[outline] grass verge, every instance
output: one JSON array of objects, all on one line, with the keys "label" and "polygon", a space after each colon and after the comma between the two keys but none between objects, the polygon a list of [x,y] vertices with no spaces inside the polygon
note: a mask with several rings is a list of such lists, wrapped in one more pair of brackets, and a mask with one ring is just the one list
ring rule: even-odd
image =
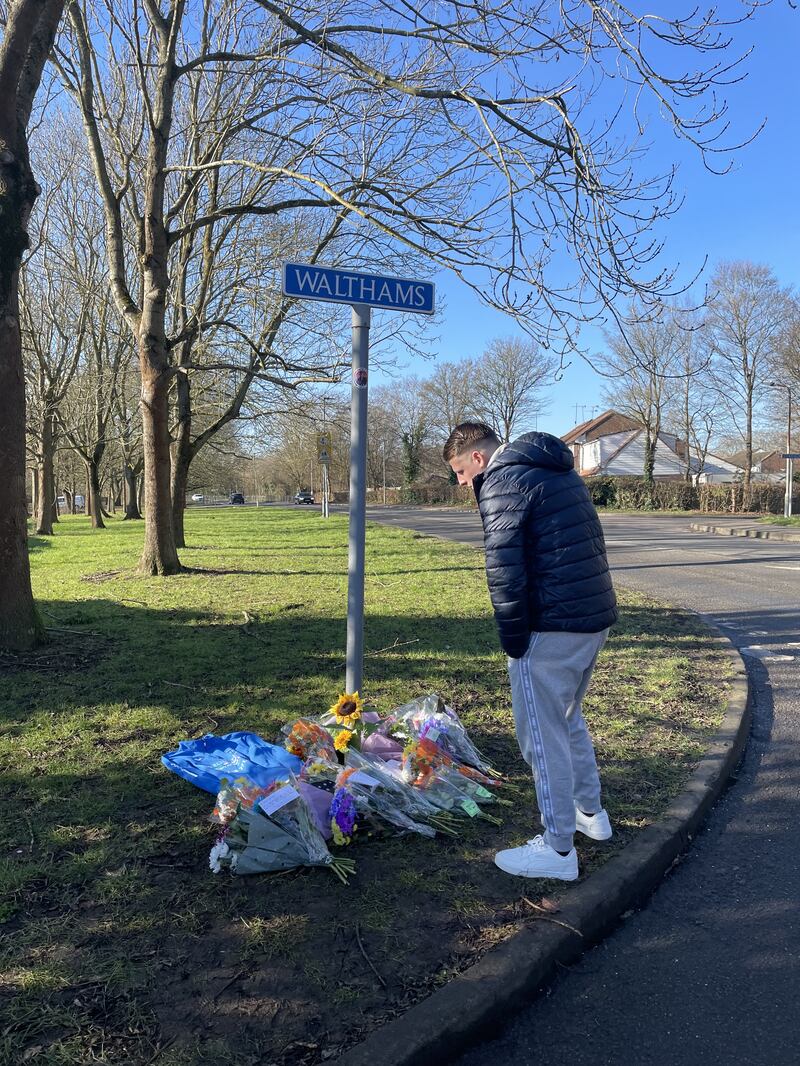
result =
[{"label": "grass verge", "polygon": [[773,525],[795,527],[800,527],[800,517],[796,516],[791,517],[779,516],[767,516],[759,519],[762,523]]},{"label": "grass verge", "polygon": [[[94,533],[80,517],[62,520],[53,538],[31,538],[33,581],[51,642],[28,656],[0,656],[0,762],[7,815],[0,830],[0,1062],[58,1066],[91,1062],[175,1066],[317,1063],[420,998],[533,918],[522,897],[532,890],[498,871],[490,861],[499,844],[522,842],[537,828],[533,792],[514,740],[505,662],[497,647],[480,553],[422,535],[370,524],[367,543],[365,691],[382,711],[424,692],[437,691],[459,711],[480,748],[524,790],[501,827],[466,822],[457,840],[367,839],[350,850],[358,871],[348,888],[320,869],[249,879],[214,878],[207,868],[212,798],[163,770],[159,756],[183,738],[250,728],[272,739],[287,718],[326,709],[344,681],[347,519],[268,508],[208,510],[187,515],[189,547],[181,555],[190,571],[172,579],[136,577],[142,524],[117,522]],[[601,659],[584,709],[595,737],[617,849],[653,820],[678,791],[719,722],[727,697],[728,661],[695,617],[624,591],[622,617]],[[604,859],[611,850],[584,841],[578,845],[584,873]]]}]

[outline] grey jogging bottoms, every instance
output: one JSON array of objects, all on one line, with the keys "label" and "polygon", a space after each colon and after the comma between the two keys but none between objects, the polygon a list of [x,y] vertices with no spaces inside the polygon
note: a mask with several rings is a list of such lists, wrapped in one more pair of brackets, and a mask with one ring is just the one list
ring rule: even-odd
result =
[{"label": "grey jogging bottoms", "polygon": [[517,737],[522,755],[532,769],[545,841],[559,852],[572,849],[575,828],[575,806],[590,814],[601,810],[600,783],[593,745],[583,717],[581,702],[588,688],[596,661],[609,633],[607,629],[598,633],[534,632],[524,657],[508,660]]}]

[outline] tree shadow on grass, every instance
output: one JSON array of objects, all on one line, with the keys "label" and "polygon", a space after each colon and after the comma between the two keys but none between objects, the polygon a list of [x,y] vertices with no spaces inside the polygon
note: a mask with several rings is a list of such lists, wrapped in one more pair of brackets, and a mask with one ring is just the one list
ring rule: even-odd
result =
[{"label": "tree shadow on grass", "polygon": [[[531,783],[516,750],[504,679],[505,667],[491,619],[464,614],[447,617],[380,612],[366,615],[365,677],[381,708],[420,694],[420,676],[457,706],[480,748],[524,789],[512,808],[503,808],[504,827],[465,822],[460,840],[365,841],[351,851],[358,864],[357,882],[346,889],[324,871],[306,870],[268,878],[214,879],[207,868],[213,799],[162,768],[159,757],[185,738],[248,728],[274,740],[286,719],[324,710],[344,676],[345,620],[282,605],[241,625],[204,610],[172,607],[162,610],[101,599],[39,604],[53,624],[54,669],[25,661],[5,677],[0,702],[0,738],[9,741],[0,786],[7,801],[0,866],[6,890],[8,965],[37,976],[14,990],[10,1061],[19,1061],[28,1045],[72,1045],[74,1061],[87,1061],[102,1049],[131,1064],[150,1062],[160,1040],[172,1038],[187,1047],[197,1034],[225,1042],[232,1060],[252,1043],[277,1061],[291,1040],[321,1041],[333,1030],[343,1039],[430,991],[442,966],[452,972],[520,920],[519,885],[496,870],[490,858],[502,842],[523,840],[536,829]],[[633,836],[669,792],[663,756],[646,748],[605,762],[610,794],[625,815],[616,843]],[[628,610],[616,640],[635,657],[637,626],[654,625],[652,611]],[[681,650],[687,634],[670,612],[662,616],[665,632],[646,639]],[[58,648],[86,648],[77,669],[58,668]],[[425,915],[425,937],[408,936],[408,906]],[[378,963],[387,987],[382,989],[364,962],[364,950]],[[598,861],[599,849],[581,842],[584,868]]]}]

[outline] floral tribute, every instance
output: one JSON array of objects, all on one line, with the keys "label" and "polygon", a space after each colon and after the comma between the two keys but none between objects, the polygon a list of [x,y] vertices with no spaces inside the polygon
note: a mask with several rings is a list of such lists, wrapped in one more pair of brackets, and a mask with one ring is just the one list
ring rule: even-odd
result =
[{"label": "floral tribute", "polygon": [[298,774],[288,773],[264,786],[243,776],[223,780],[211,820],[223,828],[210,851],[209,864],[214,874],[226,869],[238,875],[291,869],[300,866],[323,866],[331,869],[345,884],[355,867],[351,859],[333,855],[327,846],[348,847],[373,834],[457,835],[458,817],[480,817],[499,825],[501,821],[483,810],[484,805],[509,805],[495,790],[508,786],[471,741],[456,712],[434,694],[412,701],[383,717],[366,707],[359,693],[343,693],[318,720],[302,716],[282,726],[283,747],[304,761]]}]

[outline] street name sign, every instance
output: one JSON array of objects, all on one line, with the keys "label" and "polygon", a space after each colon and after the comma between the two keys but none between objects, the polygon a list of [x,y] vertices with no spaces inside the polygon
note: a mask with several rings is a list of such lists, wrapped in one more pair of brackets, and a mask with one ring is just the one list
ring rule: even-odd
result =
[{"label": "street name sign", "polygon": [[[372,308],[432,315],[435,309],[435,287],[431,282],[353,271],[319,265],[285,262],[282,274],[282,293],[288,297],[350,305],[352,330],[352,369],[349,510],[346,691],[352,694],[362,688],[363,651],[367,456],[367,412],[369,337]],[[318,437],[317,454],[326,478],[331,456],[331,440],[326,444]],[[327,479],[323,498],[327,502]]]},{"label": "street name sign", "polygon": [[417,313],[430,315],[434,313],[435,285],[430,282],[369,274],[322,266],[294,263],[284,263],[282,291],[285,295],[297,298],[348,304],[359,304],[383,309]]},{"label": "street name sign", "polygon": [[796,460],[800,459],[800,453],[783,453],[781,456],[782,459]]}]

